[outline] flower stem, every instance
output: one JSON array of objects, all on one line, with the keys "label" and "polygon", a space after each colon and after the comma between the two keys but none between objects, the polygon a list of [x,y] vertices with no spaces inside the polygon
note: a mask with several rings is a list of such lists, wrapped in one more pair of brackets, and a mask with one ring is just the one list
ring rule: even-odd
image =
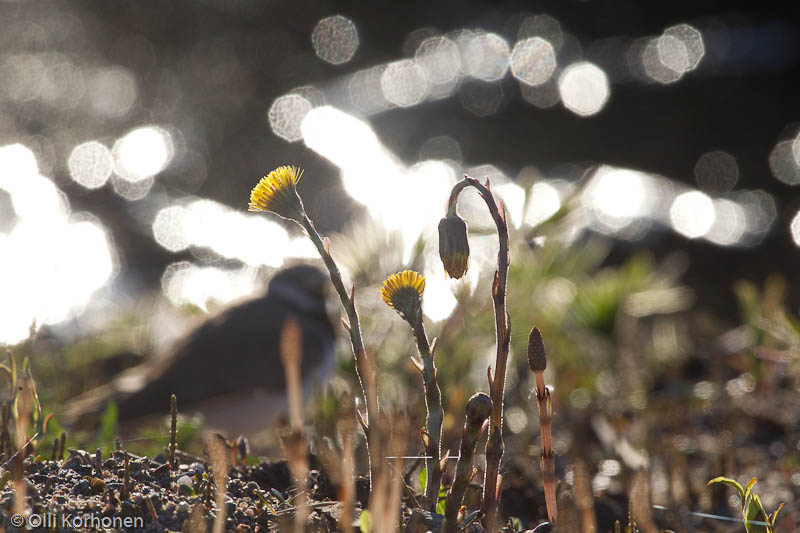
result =
[{"label": "flower stem", "polygon": [[427,476],[425,495],[428,510],[434,512],[438,503],[442,475],[441,462],[441,439],[443,420],[443,412],[440,389],[438,383],[438,375],[422,319],[420,315],[413,329],[418,349],[423,365],[423,382],[427,415],[426,416],[426,427],[427,435],[424,440],[426,456],[425,460]]},{"label": "flower stem", "polygon": [[379,415],[376,367],[372,361],[368,361],[368,355],[364,347],[358,315],[355,306],[353,291],[347,292],[339,268],[331,256],[327,242],[323,240],[315,228],[313,223],[303,209],[301,218],[299,222],[317,249],[329,272],[331,280],[348,318],[348,328],[355,361],[355,369],[366,405],[366,427],[368,457],[371,481],[377,479],[378,470],[382,462],[377,460],[372,461],[372,454],[376,454],[376,458],[382,455],[381,433],[378,427]]},{"label": "flower stem", "polygon": [[486,428],[486,420],[491,410],[491,399],[484,393],[477,393],[467,402],[465,423],[462,432],[462,437],[459,456],[456,466],[455,476],[446,500],[445,515],[445,526],[444,533],[456,533],[458,524],[457,519],[459,509],[473,473],[472,461],[478,440]]},{"label": "flower stem", "polygon": [[494,526],[498,508],[498,495],[497,486],[499,467],[504,451],[502,432],[503,416],[503,401],[507,363],[510,341],[510,321],[506,308],[506,293],[508,269],[510,260],[508,227],[502,202],[498,204],[490,190],[488,178],[485,185],[476,179],[465,175],[464,179],[456,184],[451,191],[447,209],[448,213],[455,212],[458,196],[462,190],[469,186],[475,187],[486,204],[497,228],[499,244],[497,268],[492,287],[492,297],[495,319],[496,341],[496,357],[493,376],[490,367],[489,372],[490,395],[492,402],[492,411],[490,419],[489,434],[486,446],[486,457],[487,463],[485,477],[482,510],[484,514],[484,525],[490,529]]}]

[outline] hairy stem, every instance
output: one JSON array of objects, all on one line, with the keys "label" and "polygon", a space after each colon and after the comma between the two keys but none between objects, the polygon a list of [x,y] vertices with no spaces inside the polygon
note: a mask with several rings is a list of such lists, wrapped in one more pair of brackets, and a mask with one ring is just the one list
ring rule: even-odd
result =
[{"label": "hairy stem", "polygon": [[[348,318],[348,329],[354,356],[356,372],[364,399],[366,404],[367,440],[368,457],[371,480],[377,479],[377,469],[381,466],[381,461],[373,460],[372,453],[380,455],[382,451],[381,440],[381,433],[377,425],[379,419],[378,414],[379,407],[377,389],[377,377],[374,373],[376,368],[373,362],[367,360],[369,356],[364,347],[358,315],[355,306],[353,293],[346,290],[339,268],[331,256],[327,242],[322,239],[304,210],[300,223],[317,249],[327,268],[332,282]],[[368,424],[373,420],[375,424]]]},{"label": "hairy stem", "polygon": [[476,188],[487,206],[497,228],[499,245],[497,266],[492,287],[492,298],[494,310],[496,338],[496,357],[493,376],[489,373],[490,396],[492,401],[492,410],[486,449],[487,466],[485,476],[482,510],[484,514],[484,525],[489,528],[493,527],[497,513],[498,503],[497,486],[499,467],[504,451],[502,432],[503,416],[503,402],[507,362],[510,342],[510,322],[506,307],[506,293],[508,269],[510,260],[508,227],[502,202],[498,204],[490,190],[488,178],[485,185],[475,179],[465,175],[464,179],[453,187],[448,203],[448,213],[455,211],[458,196],[462,190],[468,186]]},{"label": "hairy stem", "polygon": [[473,474],[472,463],[477,442],[486,427],[486,419],[491,411],[491,399],[484,393],[476,393],[468,402],[466,409],[466,418],[462,433],[459,458],[457,462],[455,476],[446,500],[445,515],[445,526],[444,533],[456,533],[458,512],[468,485]]},{"label": "hairy stem", "polygon": [[422,320],[421,315],[414,326],[414,334],[419,352],[423,365],[422,371],[427,415],[426,422],[427,438],[425,439],[426,465],[427,479],[425,493],[428,510],[434,512],[437,506],[442,475],[441,462],[441,439],[443,420],[443,412],[440,389],[438,383],[438,374]]}]

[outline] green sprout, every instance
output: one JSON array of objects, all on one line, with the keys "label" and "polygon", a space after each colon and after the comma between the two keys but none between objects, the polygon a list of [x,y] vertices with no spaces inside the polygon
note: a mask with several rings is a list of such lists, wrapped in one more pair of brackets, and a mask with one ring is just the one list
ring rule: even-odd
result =
[{"label": "green sprout", "polygon": [[738,494],[744,523],[747,533],[773,533],[778,515],[781,510],[785,504],[781,502],[777,509],[771,514],[764,509],[760,496],[752,490],[754,486],[757,482],[757,478],[752,478],[744,487],[732,478],[721,476],[709,481],[707,485],[722,483],[735,488]]}]

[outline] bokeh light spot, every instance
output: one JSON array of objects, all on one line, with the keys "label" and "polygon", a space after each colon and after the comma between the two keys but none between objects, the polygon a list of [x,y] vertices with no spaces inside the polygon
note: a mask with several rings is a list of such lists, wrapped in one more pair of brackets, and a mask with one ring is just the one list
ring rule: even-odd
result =
[{"label": "bokeh light spot", "polygon": [[778,143],[771,152],[769,158],[769,163],[773,176],[784,183],[791,185],[796,185],[800,184],[800,165],[795,157],[794,148],[795,141],[790,140],[786,140]]},{"label": "bokeh light spot", "polygon": [[134,77],[129,70],[119,66],[114,66],[107,68],[101,68],[96,70],[87,88],[87,97],[91,110],[98,115],[109,118],[119,118],[128,114],[137,98],[137,85]]},{"label": "bokeh light spot", "polygon": [[637,217],[645,216],[648,212],[653,198],[650,183],[642,173],[628,169],[603,166],[597,171],[581,197],[582,203],[593,210],[595,216],[606,226],[612,230],[619,230],[626,227]]},{"label": "bokeh light spot", "polygon": [[224,304],[252,294],[256,289],[257,280],[252,269],[246,268],[238,270],[224,270],[214,267],[200,267],[186,261],[169,264],[161,278],[162,291],[175,306],[181,306],[187,304],[195,305],[206,312],[210,304]]},{"label": "bokeh light spot", "polygon": [[714,201],[714,211],[715,215],[713,224],[704,236],[704,238],[715,244],[723,246],[730,246],[739,244],[743,237],[747,228],[747,222],[744,209],[735,202],[725,199],[719,199]]},{"label": "bokeh light spot", "polygon": [[423,41],[416,50],[415,57],[416,62],[424,69],[426,77],[431,83],[438,84],[442,84],[451,82],[458,76],[461,64],[460,56],[456,44],[446,37],[431,37]]},{"label": "bokeh light spot", "polygon": [[77,183],[88,189],[96,189],[102,187],[107,181],[113,171],[113,161],[110,150],[104,145],[97,141],[89,141],[76,146],[72,151],[67,162],[71,177]]},{"label": "bokeh light spot", "polygon": [[154,183],[154,178],[150,177],[135,181],[129,181],[122,178],[115,173],[111,176],[110,180],[112,189],[119,196],[129,201],[136,201],[145,197],[150,191]]},{"label": "bokeh light spot", "polygon": [[663,84],[667,84],[675,82],[688,72],[696,68],[705,53],[705,47],[701,33],[695,28],[687,24],[679,24],[666,29],[661,36],[650,40],[642,51],[641,59],[646,73],[650,78]]},{"label": "bokeh light spot", "polygon": [[790,232],[793,240],[796,246],[800,247],[800,211],[798,211],[793,218],[790,223]]},{"label": "bokeh light spot", "polygon": [[145,126],[131,131],[115,143],[112,152],[114,160],[114,171],[123,180],[131,182],[137,182],[153,176],[163,170],[169,162],[173,154],[173,146],[170,134],[162,128],[155,126]]},{"label": "bokeh light spot", "polygon": [[560,100],[560,95],[557,81],[553,75],[547,82],[538,86],[532,86],[522,82],[519,83],[522,98],[527,102],[535,106],[543,109],[555,106]]},{"label": "bokeh light spot", "polygon": [[473,77],[485,81],[495,81],[503,78],[509,67],[509,46],[505,39],[494,33],[479,32],[468,40],[466,47],[462,52],[462,61],[468,74]]},{"label": "bokeh light spot", "polygon": [[36,320],[37,325],[58,323],[80,312],[95,291],[105,285],[114,273],[113,251],[103,227],[90,217],[70,220],[65,219],[56,224],[32,216],[18,222],[8,236],[0,235],[0,255],[6,259],[0,262],[0,316],[0,343],[15,344],[28,338],[30,325]]},{"label": "bokeh light spot", "polygon": [[541,181],[533,184],[529,193],[528,205],[524,219],[525,223],[533,227],[537,226],[555,214],[561,207],[561,201],[559,193],[557,189],[548,183]]},{"label": "bokeh light spot", "polygon": [[381,87],[386,100],[398,106],[408,107],[418,104],[426,97],[428,90],[428,83],[423,69],[414,60],[402,60],[388,64],[381,77]]},{"label": "bokeh light spot", "polygon": [[560,96],[566,108],[581,116],[587,116],[595,114],[603,108],[610,95],[610,90],[608,78],[604,71],[594,64],[587,62],[579,62],[571,65],[563,72],[559,80],[559,88]]},{"label": "bokeh light spot", "polygon": [[419,160],[450,160],[460,164],[463,159],[462,151],[458,142],[450,136],[444,135],[431,138],[424,142],[419,152]]},{"label": "bokeh light spot", "polygon": [[711,229],[716,217],[714,204],[710,197],[701,191],[690,191],[678,195],[673,202],[669,213],[671,222],[675,230],[688,238],[692,239],[704,236]]},{"label": "bokeh light spot", "polygon": [[300,129],[300,125],[308,112],[312,109],[311,103],[305,98],[296,94],[289,94],[277,98],[271,106],[268,112],[268,122],[273,132],[280,137],[290,142],[294,142],[300,140],[302,136]]},{"label": "bokeh light spot", "polygon": [[556,59],[553,46],[547,41],[539,37],[533,37],[518,42],[512,51],[510,60],[512,73],[518,80],[532,86],[538,86],[544,84],[552,75],[556,67]]},{"label": "bokeh light spot", "polygon": [[527,16],[522,22],[517,33],[517,39],[522,40],[532,37],[541,37],[552,45],[555,50],[559,49],[563,42],[563,34],[560,23],[556,19],[549,15],[545,14],[538,14],[540,15]]},{"label": "bokeh light spot", "polygon": [[188,211],[183,206],[171,206],[161,209],[158,213],[152,225],[153,234],[156,241],[163,247],[172,252],[178,252],[186,249],[190,244],[184,228],[184,222]]},{"label": "bokeh light spot", "polygon": [[718,150],[703,154],[694,167],[694,174],[697,182],[701,189],[708,192],[715,193],[721,193],[731,191],[739,178],[739,169],[735,158],[730,154],[722,150]]},{"label": "bokeh light spot", "polygon": [[[695,69],[705,54],[705,48],[701,32],[689,24],[678,24],[665,30],[659,42],[659,53],[665,66],[682,73]],[[672,44],[661,45],[667,41]],[[675,45],[680,42],[680,46]]]},{"label": "bokeh light spot", "polygon": [[354,55],[359,44],[359,40],[355,24],[349,19],[341,15],[334,15],[320,20],[313,30],[311,38],[313,47],[317,56],[321,59],[331,64],[338,65],[348,62]]}]

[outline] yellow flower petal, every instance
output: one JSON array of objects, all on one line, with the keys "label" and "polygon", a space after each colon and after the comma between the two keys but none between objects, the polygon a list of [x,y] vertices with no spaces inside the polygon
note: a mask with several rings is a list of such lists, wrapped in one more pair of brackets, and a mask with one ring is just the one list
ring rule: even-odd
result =
[{"label": "yellow flower petal", "polygon": [[302,214],[302,203],[295,187],[303,174],[302,169],[292,166],[280,166],[261,179],[257,185],[251,191],[249,207],[249,211],[263,211],[272,212],[284,218],[299,220]]},{"label": "yellow flower petal", "polygon": [[392,275],[385,281],[381,290],[381,295],[385,303],[390,307],[398,312],[409,322],[414,323],[421,317],[420,313],[421,299],[425,286],[425,278],[417,272],[410,270],[406,270]]}]

